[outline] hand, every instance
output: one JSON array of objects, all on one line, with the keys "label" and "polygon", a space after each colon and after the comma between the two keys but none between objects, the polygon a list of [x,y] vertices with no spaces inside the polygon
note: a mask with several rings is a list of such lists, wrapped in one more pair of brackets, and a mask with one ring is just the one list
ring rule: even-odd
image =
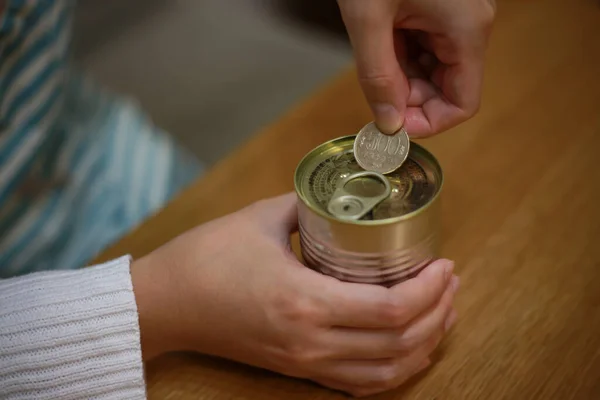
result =
[{"label": "hand", "polygon": [[289,235],[297,226],[295,195],[291,194],[258,202],[244,209],[191,230],[132,265],[132,278],[139,310],[143,355],[147,359],[168,351],[190,350],[231,359],[291,376],[308,379],[357,395],[376,393],[396,386],[429,364],[429,356],[454,320],[452,302],[458,281],[452,277],[452,263],[445,260],[436,261],[413,279],[391,288],[372,285],[346,283],[318,273],[302,265],[290,249]]},{"label": "hand", "polygon": [[411,137],[425,137],[444,131],[472,117],[479,109],[484,63],[484,55],[495,11],[495,0],[337,0],[355,53],[358,75],[367,100],[374,114],[379,129],[388,134],[395,133],[403,124]]}]

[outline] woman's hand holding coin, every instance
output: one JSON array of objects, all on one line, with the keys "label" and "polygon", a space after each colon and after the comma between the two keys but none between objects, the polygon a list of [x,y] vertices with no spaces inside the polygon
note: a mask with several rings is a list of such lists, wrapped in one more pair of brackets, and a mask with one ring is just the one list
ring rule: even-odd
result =
[{"label": "woman's hand holding coin", "polygon": [[403,126],[411,137],[423,137],[433,135],[453,127],[473,116],[477,112],[480,103],[485,51],[495,12],[495,0],[337,0],[354,49],[359,79],[367,100],[372,108],[377,126],[383,133],[392,134]]}]

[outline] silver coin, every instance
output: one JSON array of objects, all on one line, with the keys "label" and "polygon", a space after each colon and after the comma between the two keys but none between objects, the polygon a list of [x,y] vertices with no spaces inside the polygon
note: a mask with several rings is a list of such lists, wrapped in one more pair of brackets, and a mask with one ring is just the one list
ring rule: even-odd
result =
[{"label": "silver coin", "polygon": [[358,164],[365,170],[377,172],[383,174],[391,173],[397,169],[404,163],[408,156],[410,145],[410,141],[406,131],[403,127],[399,131],[392,135],[383,134],[376,126],[373,121],[361,129],[357,135],[354,144],[354,156]]}]

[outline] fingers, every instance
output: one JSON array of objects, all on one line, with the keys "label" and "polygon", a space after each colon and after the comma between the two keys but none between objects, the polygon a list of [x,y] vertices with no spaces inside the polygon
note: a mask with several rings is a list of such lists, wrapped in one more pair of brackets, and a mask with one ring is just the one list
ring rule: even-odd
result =
[{"label": "fingers", "polygon": [[406,109],[405,127],[413,138],[427,137],[451,128],[461,123],[475,115],[479,108],[483,75],[483,63],[476,61],[463,64],[454,66],[441,65],[437,68],[432,77],[434,83],[421,80],[411,81],[411,93],[409,101],[410,106]]},{"label": "fingers", "polygon": [[393,25],[395,10],[388,10],[383,7],[374,7],[368,2],[361,0],[340,0],[339,4],[354,52],[359,80],[367,101],[374,114],[376,124],[382,132],[391,134],[397,131],[403,125],[405,107],[408,96],[408,86],[406,78],[400,67],[396,56]]},{"label": "fingers", "polygon": [[478,33],[463,34],[451,37],[447,36],[434,38],[421,32],[418,36],[411,36],[412,43],[418,43],[420,50],[414,51],[412,63],[417,65],[422,72],[420,76],[413,75],[409,81],[410,90],[405,117],[405,127],[410,136],[416,138],[430,136],[451,128],[463,122],[473,116],[479,109],[482,87],[484,67],[484,54],[485,48],[484,41]]},{"label": "fingers", "polygon": [[348,391],[359,396],[381,392],[398,387],[408,379],[429,365],[429,356],[441,341],[443,334],[437,334],[429,339],[421,346],[405,357],[374,360],[368,360],[333,362],[328,365],[324,365],[317,380],[325,384],[329,384],[340,390]]},{"label": "fingers", "polygon": [[453,276],[442,297],[433,309],[429,312],[420,315],[409,324],[402,333],[400,337],[399,351],[406,353],[415,348],[421,345],[438,332],[446,332],[452,325],[456,317],[453,313],[452,303],[459,286],[459,280],[457,276]]},{"label": "fingers", "polygon": [[449,260],[441,259],[434,262],[421,271],[417,277],[398,284],[391,288],[394,297],[397,304],[402,305],[404,324],[415,318],[423,312],[433,306],[441,297],[450,281],[454,267],[454,263]]},{"label": "fingers", "polygon": [[[408,101],[408,108],[420,107],[428,101],[434,97],[438,96],[438,91],[433,84],[423,79],[409,79],[410,89],[410,95]],[[405,123],[410,125],[409,121],[405,119]],[[411,136],[413,135],[412,129],[410,132]]]},{"label": "fingers", "polygon": [[[428,78],[411,82],[411,95],[405,117],[405,126],[411,137],[427,137],[451,128],[476,115],[480,105],[483,80],[485,51],[493,22],[495,5],[493,1],[489,3],[480,2],[470,9],[469,13],[462,16],[463,20],[458,30],[453,24],[446,25],[442,35],[419,33],[416,39],[424,50],[435,56],[435,60],[420,59],[420,63],[427,71]],[[456,19],[457,15],[454,9],[447,9],[448,21]],[[426,92],[427,96],[412,95],[415,87],[420,93]]]},{"label": "fingers", "polygon": [[[484,55],[496,8],[494,0],[472,2],[467,5],[440,2],[405,4],[391,1],[374,3],[360,0],[337,0],[354,49],[359,78],[366,98],[374,114],[377,126],[385,133],[395,132],[402,123],[412,138],[427,137],[451,128],[474,116],[479,108],[483,75]],[[407,77],[422,80],[408,84]],[[425,72],[423,77],[417,68]]]},{"label": "fingers", "polygon": [[431,264],[414,278],[390,288],[374,285],[354,284],[343,282],[303,269],[302,287],[310,288],[310,301],[301,302],[297,300],[290,302],[292,313],[286,313],[295,323],[296,338],[291,336],[288,350],[284,350],[281,365],[286,365],[291,375],[311,379],[327,386],[357,395],[371,394],[397,387],[428,364],[428,357],[437,346],[456,318],[452,308],[452,301],[458,285],[458,278],[452,278],[453,263],[447,260],[439,260]]},{"label": "fingers", "polygon": [[437,260],[420,272],[418,276],[395,286],[389,289],[374,285],[365,285],[342,282],[332,280],[321,293],[326,321],[333,326],[356,328],[388,328],[401,327],[437,303],[449,284],[454,264],[448,260]]},{"label": "fingers", "polygon": [[[357,384],[349,383],[331,379],[323,379],[316,381],[326,387],[348,393],[356,397],[362,397],[367,396],[378,393],[387,389],[372,388],[358,385]],[[429,358],[425,358],[413,373],[413,376],[421,372],[431,365],[431,361]]]},{"label": "fingers", "polygon": [[398,329],[361,329],[333,328],[326,332],[320,339],[331,351],[331,357],[337,359],[374,359],[391,358],[406,355],[422,345],[429,339],[440,332],[447,332],[456,317],[453,313],[452,304],[454,296],[458,288],[458,277],[454,276],[438,303],[430,310],[420,316],[404,328]]}]

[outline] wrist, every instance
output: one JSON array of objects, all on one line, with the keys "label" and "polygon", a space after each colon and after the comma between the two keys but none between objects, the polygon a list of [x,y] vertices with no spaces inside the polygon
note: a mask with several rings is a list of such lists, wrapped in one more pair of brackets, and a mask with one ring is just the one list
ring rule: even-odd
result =
[{"label": "wrist", "polygon": [[182,327],[180,316],[181,308],[177,305],[178,290],[172,287],[174,282],[171,276],[171,269],[168,261],[162,259],[156,251],[134,261],[131,265],[131,275],[134,294],[137,306],[141,337],[142,355],[144,362],[166,353],[181,350],[180,345],[181,341],[177,330]]}]

